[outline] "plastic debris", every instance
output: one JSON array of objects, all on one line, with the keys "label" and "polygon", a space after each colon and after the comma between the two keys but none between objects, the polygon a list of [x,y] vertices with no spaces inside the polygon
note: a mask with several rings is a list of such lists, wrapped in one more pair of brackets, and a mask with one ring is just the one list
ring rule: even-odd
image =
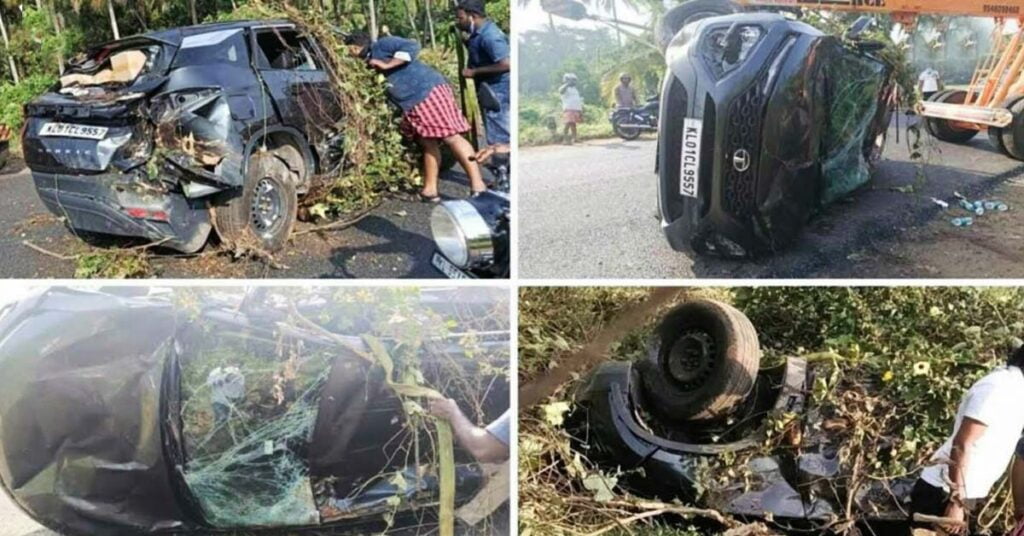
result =
[{"label": "plastic debris", "polygon": [[940,199],[933,197],[932,196],[931,201],[939,206],[944,209],[948,209],[949,207],[949,203]]},{"label": "plastic debris", "polygon": [[956,227],[967,227],[973,225],[973,218],[969,217],[961,217],[957,218],[953,218],[950,222]]}]

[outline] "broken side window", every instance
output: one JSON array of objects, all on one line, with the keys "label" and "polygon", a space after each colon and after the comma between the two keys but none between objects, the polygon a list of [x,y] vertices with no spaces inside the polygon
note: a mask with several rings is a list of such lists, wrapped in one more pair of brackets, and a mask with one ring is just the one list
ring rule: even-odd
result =
[{"label": "broken side window", "polygon": [[256,36],[258,46],[262,54],[261,67],[269,69],[290,70],[319,70],[312,47],[306,38],[299,35],[297,31],[285,29],[268,29],[259,31]]},{"label": "broken side window", "polygon": [[825,63],[826,96],[828,104],[827,126],[824,142],[824,160],[822,164],[824,183],[823,202],[828,203],[847,195],[870,180],[870,168],[864,148],[875,141],[866,139],[872,132],[871,126],[878,112],[885,75],[885,67],[880,61],[852,52],[836,44],[836,54]]},{"label": "broken side window", "polygon": [[223,64],[230,64],[238,66],[248,65],[249,57],[243,31],[239,29],[233,29],[185,36],[171,68],[200,65]]},{"label": "broken side window", "polygon": [[181,369],[181,419],[185,450],[184,479],[208,521],[220,528],[316,524],[319,518],[313,495],[306,452],[316,419],[321,388],[330,370],[330,355],[323,349],[305,350],[299,340],[225,330],[221,326],[211,325],[210,329],[192,333],[191,337],[200,339],[182,342]]}]

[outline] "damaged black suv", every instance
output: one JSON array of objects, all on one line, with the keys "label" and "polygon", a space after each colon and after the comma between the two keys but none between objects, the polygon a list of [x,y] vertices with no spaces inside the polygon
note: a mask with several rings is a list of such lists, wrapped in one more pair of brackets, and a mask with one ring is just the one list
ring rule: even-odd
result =
[{"label": "damaged black suv", "polygon": [[894,85],[891,68],[875,54],[883,44],[858,38],[866,27],[855,25],[844,39],[822,33],[808,24],[774,13],[732,13],[739,8],[727,1],[693,0],[666,13],[659,32],[666,46],[667,71],[662,90],[658,147],[659,205],[663,229],[672,248],[741,259],[771,253],[790,244],[813,213],[868,182],[872,164],[880,157],[891,113],[889,103]]},{"label": "damaged black suv", "polygon": [[294,225],[299,195],[307,191],[314,175],[335,170],[341,165],[340,102],[332,88],[323,50],[289,21],[237,21],[157,31],[97,46],[71,63],[57,85],[25,106],[24,155],[42,202],[76,231],[144,238],[189,254],[202,248],[214,228],[225,243],[243,243],[272,251],[283,247]]}]

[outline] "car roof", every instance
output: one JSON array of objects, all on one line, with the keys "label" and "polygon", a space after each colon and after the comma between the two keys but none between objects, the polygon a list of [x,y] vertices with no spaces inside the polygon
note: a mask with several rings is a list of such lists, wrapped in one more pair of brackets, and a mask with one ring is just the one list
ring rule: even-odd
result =
[{"label": "car roof", "polygon": [[106,43],[96,48],[103,48],[122,43],[141,39],[148,39],[158,41],[175,46],[179,46],[182,40],[186,36],[233,29],[243,29],[257,27],[288,26],[294,26],[293,22],[283,19],[264,19],[260,20],[245,20],[205,23],[197,25],[179,27],[149,32]]}]

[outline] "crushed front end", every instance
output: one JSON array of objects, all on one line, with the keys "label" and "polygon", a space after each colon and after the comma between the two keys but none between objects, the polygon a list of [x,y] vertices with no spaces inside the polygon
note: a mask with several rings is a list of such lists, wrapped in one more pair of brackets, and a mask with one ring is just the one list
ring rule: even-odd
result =
[{"label": "crushed front end", "polygon": [[883,63],[848,46],[808,25],[776,14],[755,13],[706,18],[682,28],[666,50],[667,72],[663,83],[658,155],[659,204],[664,232],[673,249],[734,258],[745,258],[774,252],[791,243],[817,207],[857,188],[868,180],[868,159],[880,153],[874,145],[887,126],[885,108],[880,103],[888,76]]}]

